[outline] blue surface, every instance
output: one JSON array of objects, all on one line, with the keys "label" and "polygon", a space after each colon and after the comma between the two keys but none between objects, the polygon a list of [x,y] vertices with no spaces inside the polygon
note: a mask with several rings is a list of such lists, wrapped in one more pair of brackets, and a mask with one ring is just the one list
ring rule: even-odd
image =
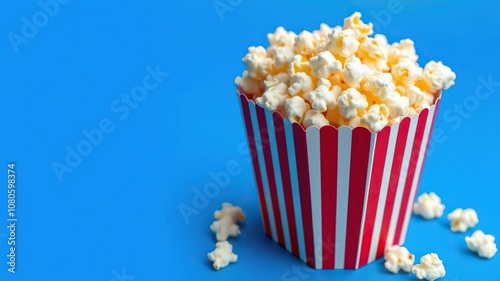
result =
[{"label": "blue surface", "polygon": [[[457,207],[474,207],[481,220],[477,228],[500,237],[498,176],[500,169],[497,123],[500,83],[481,88],[482,100],[474,95],[482,77],[500,82],[500,41],[498,35],[500,5],[498,1],[392,1],[369,2],[359,0],[335,4],[331,1],[276,1],[220,0],[228,10],[218,14],[211,0],[201,1],[153,1],[133,2],[70,1],[50,7],[51,15],[44,18],[43,8],[35,1],[3,1],[0,5],[0,62],[2,136],[0,140],[0,173],[13,160],[16,164],[17,185],[16,274],[7,272],[7,227],[0,227],[0,280],[101,280],[105,281],[154,280],[417,280],[413,275],[387,273],[380,260],[356,271],[310,270],[263,234],[252,170],[245,149],[245,138],[240,111],[234,92],[233,78],[244,70],[241,60],[248,46],[266,44],[265,34],[280,25],[298,32],[317,28],[322,21],[334,26],[356,10],[362,11],[364,21],[376,21],[376,32],[385,33],[391,42],[408,37],[414,39],[421,63],[434,59],[443,61],[457,73],[456,85],[446,92],[442,102],[420,190],[438,192],[446,205],[445,214]],[[427,221],[412,217],[406,245],[418,257],[432,251],[439,253],[447,268],[446,280],[500,280],[500,255],[485,261],[468,252],[463,240],[466,234],[450,233],[446,219]],[[205,255],[214,247],[214,236],[209,229],[213,213],[224,200],[242,206],[248,218],[242,227],[242,235],[231,241],[239,258],[238,262],[218,272],[213,271]],[[179,210],[181,204],[192,205],[197,193],[213,180],[209,173],[226,170],[228,164],[234,171],[229,183],[205,202],[198,202],[200,208],[186,222]],[[7,225],[7,182],[0,191],[1,225]],[[53,168],[54,162],[71,165],[58,177]],[[79,150],[87,156],[65,160],[70,150]],[[39,27],[30,30],[22,17],[33,23],[33,16]],[[12,45],[12,32],[25,38]],[[126,100],[133,90],[140,102]],[[147,79],[148,74],[158,67],[156,79]],[[137,92],[145,78],[147,93]],[[85,140],[84,130],[93,136],[93,144]]]}]

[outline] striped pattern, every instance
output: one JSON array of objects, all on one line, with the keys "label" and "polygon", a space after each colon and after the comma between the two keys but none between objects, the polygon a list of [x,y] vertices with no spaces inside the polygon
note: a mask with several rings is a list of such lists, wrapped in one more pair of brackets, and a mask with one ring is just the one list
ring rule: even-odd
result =
[{"label": "striped pattern", "polygon": [[239,94],[255,175],[265,233],[296,256],[314,268],[358,268],[382,256],[385,248],[391,245],[404,243],[414,200],[417,191],[439,101],[429,109],[383,130],[375,134],[364,128],[352,128],[326,126],[320,129],[313,127],[304,130],[301,125],[291,123],[277,114],[257,106],[243,94]]}]

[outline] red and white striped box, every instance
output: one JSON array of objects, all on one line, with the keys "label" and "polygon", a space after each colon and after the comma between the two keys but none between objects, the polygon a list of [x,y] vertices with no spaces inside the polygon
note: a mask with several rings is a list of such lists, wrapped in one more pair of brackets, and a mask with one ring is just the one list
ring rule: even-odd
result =
[{"label": "red and white striped box", "polygon": [[400,122],[374,133],[363,127],[353,129],[343,126],[337,129],[332,126],[303,128],[300,124],[290,122],[281,116],[257,105],[244,94],[238,93],[242,110],[251,153],[265,233],[293,254],[312,267],[318,269],[356,269],[382,256],[385,248],[392,245],[404,243],[415,197],[418,188],[427,149],[440,99],[436,100],[435,104],[410,118],[406,117]]}]

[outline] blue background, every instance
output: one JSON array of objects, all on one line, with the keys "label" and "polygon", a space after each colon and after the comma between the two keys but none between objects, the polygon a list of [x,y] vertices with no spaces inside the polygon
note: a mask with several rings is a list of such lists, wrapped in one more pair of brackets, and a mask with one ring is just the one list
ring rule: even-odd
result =
[{"label": "blue background", "polygon": [[[42,7],[35,1],[3,1],[0,5],[0,83],[1,103],[0,174],[10,161],[17,163],[17,274],[7,273],[7,184],[0,184],[0,280],[100,280],[105,281],[138,280],[417,280],[413,275],[386,273],[381,259],[356,271],[326,270],[313,272],[263,234],[253,174],[245,148],[246,139],[232,79],[244,70],[241,59],[249,45],[266,45],[266,34],[280,25],[294,31],[317,29],[321,21],[335,26],[357,9],[363,13],[363,20],[376,22],[376,32],[385,34],[391,43],[409,37],[415,41],[421,65],[432,59],[441,60],[457,73],[456,85],[444,94],[419,192],[437,191],[446,205],[445,214],[458,207],[474,207],[481,221],[476,228],[500,237],[498,176],[500,171],[500,150],[496,119],[500,98],[500,84],[481,89],[482,99],[474,95],[482,77],[500,82],[499,1],[334,1],[306,1],[220,0],[231,8],[221,14],[216,11],[213,0],[193,1],[110,2],[73,0],[63,4],[43,22]],[[463,234],[452,233],[444,216],[431,222],[412,217],[406,245],[418,258],[427,252],[437,252],[446,265],[447,276],[441,280],[500,280],[500,255],[486,261],[467,251]],[[212,269],[205,255],[214,248],[215,238],[209,229],[213,213],[225,201],[240,205],[247,214],[240,237],[231,241],[239,261],[218,272]],[[193,206],[194,195],[211,182],[210,172],[224,171],[228,163],[236,165],[238,173],[230,178],[230,182],[185,221],[179,210],[181,204]],[[97,129],[103,120],[114,129],[90,147],[91,151],[59,179],[51,166],[55,162],[66,164],[67,147],[74,150],[86,139],[82,132]],[[133,107],[120,99],[144,82],[148,65],[168,74]],[[11,32],[22,37],[23,17],[32,23],[34,15],[39,24],[17,48],[8,40]]]}]

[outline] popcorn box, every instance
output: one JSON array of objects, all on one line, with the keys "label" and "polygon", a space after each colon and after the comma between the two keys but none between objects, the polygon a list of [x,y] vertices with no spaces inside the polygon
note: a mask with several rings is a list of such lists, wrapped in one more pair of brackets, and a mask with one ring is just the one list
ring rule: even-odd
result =
[{"label": "popcorn box", "polygon": [[337,129],[332,126],[302,128],[300,124],[291,122],[281,116],[257,105],[244,94],[238,92],[251,154],[265,232],[271,238],[310,266],[317,269],[356,269],[382,256],[387,247],[404,243],[421,174],[440,98],[430,107],[411,117],[406,117],[400,122],[374,133],[363,127],[351,128],[344,126]]}]

